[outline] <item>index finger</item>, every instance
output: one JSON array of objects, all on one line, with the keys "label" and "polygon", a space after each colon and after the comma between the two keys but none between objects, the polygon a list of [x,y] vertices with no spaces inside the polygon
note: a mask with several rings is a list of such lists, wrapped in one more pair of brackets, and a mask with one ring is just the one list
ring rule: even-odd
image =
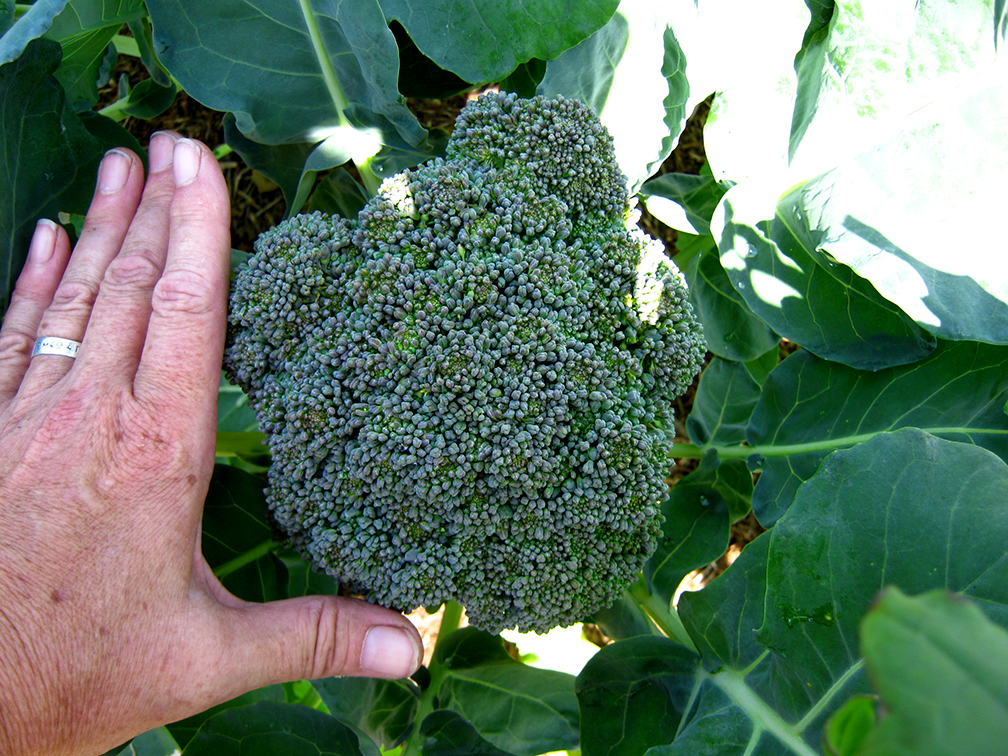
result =
[{"label": "index finger", "polygon": [[212,444],[226,322],[230,257],[230,214],[227,188],[216,160],[205,145],[186,139],[176,141],[173,159],[176,188],[170,211],[168,247],[164,270],[152,293],[151,314],[145,342],[133,389],[135,398],[150,405],[169,405],[173,415],[191,421],[189,427],[207,443]]}]

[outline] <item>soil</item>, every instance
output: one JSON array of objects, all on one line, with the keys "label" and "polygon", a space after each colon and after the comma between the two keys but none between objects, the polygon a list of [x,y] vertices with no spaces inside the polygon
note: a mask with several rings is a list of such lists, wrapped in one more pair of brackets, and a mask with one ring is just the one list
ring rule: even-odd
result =
[{"label": "soil", "polygon": [[[250,253],[257,235],[284,219],[285,206],[282,193],[275,183],[248,167],[233,151],[219,161],[230,190],[232,247]],[[182,91],[168,111],[151,121],[128,118],[121,124],[145,146],[152,133],[159,130],[171,130],[202,141],[213,150],[225,144],[222,123],[223,113],[208,109]],[[706,161],[703,140],[703,127],[710,109],[710,99],[698,104],[675,148],[658,172],[698,173]],[[687,576],[679,590],[697,590],[721,573],[738,555],[744,547],[764,530],[751,514],[732,526],[730,546],[724,555],[710,565]],[[450,131],[455,119],[468,100],[479,94],[475,92],[440,100],[407,100],[407,104],[425,127]],[[677,232],[661,223],[642,207],[640,225],[648,234],[665,242],[669,254],[674,258],[676,251]],[[428,657],[433,648],[440,617],[420,609],[411,616],[423,635]],[[122,56],[113,81],[127,75],[133,87],[148,74],[138,61]],[[696,383],[676,404],[676,418],[686,418],[689,414]],[[681,460],[674,470],[669,482],[680,479],[696,467],[697,460]],[[585,636],[593,642],[603,645],[609,641],[596,627],[586,625]],[[102,91],[103,104],[115,100],[116,88],[113,83]],[[683,422],[676,421],[677,441],[688,443]]]}]

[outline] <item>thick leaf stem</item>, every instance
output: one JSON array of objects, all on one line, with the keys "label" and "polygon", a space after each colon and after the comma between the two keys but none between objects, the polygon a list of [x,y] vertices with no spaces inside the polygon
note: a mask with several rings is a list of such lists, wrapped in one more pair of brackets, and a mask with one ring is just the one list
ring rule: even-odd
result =
[{"label": "thick leaf stem", "polygon": [[[745,446],[740,445],[726,446],[713,445],[701,446],[690,444],[673,444],[669,457],[675,459],[701,459],[713,448],[721,459],[746,459],[754,455],[765,457],[785,457],[797,454],[827,452],[851,447],[870,440],[884,431],[825,439],[817,441],[799,444]],[[1008,430],[992,428],[941,427],[937,428],[921,428],[920,430],[937,436],[954,435],[1008,435]]]},{"label": "thick leaf stem", "polygon": [[355,162],[363,184],[369,196],[374,197],[378,192],[381,180],[375,173],[372,167],[370,159]]},{"label": "thick leaf stem", "polygon": [[736,671],[724,669],[713,675],[702,672],[728,696],[752,721],[754,725],[753,739],[758,738],[759,733],[765,731],[771,734],[798,756],[818,756],[816,751],[803,741],[796,727],[785,722],[778,713],[762,700],[745,681],[743,675]]},{"label": "thick leaf stem", "polygon": [[436,709],[438,695],[446,673],[438,661],[438,650],[443,644],[444,640],[460,627],[462,608],[457,602],[449,600],[445,603],[429,670],[430,676],[430,683],[422,695],[414,718],[412,731],[402,746],[400,756],[419,756],[422,751],[423,741],[420,731],[423,720]]},{"label": "thick leaf stem", "polygon": [[131,57],[140,58],[141,54],[138,43],[135,38],[120,34],[114,36],[112,41],[115,47],[117,53],[126,55]]},{"label": "thick leaf stem", "polygon": [[795,727],[796,731],[800,733],[804,731],[817,718],[833,699],[846,685],[849,680],[863,668],[864,664],[864,659],[857,662],[848,669],[842,676],[838,678],[830,688],[815,704]]},{"label": "thick leaf stem", "polygon": [[348,106],[348,102],[338,83],[332,63],[323,43],[316,17],[310,6],[309,0],[300,0],[300,5],[322,76],[337,113],[339,126],[348,126],[349,122],[345,115],[345,111]]},{"label": "thick leaf stem", "polygon": [[267,540],[243,553],[214,569],[214,574],[218,579],[222,579],[237,571],[243,567],[264,557],[273,549],[275,543],[271,540]]},{"label": "thick leaf stem", "polygon": [[666,602],[648,591],[642,577],[635,584],[630,587],[629,592],[632,598],[667,637],[685,646],[694,652],[698,652],[696,647],[675,610],[665,604]]}]

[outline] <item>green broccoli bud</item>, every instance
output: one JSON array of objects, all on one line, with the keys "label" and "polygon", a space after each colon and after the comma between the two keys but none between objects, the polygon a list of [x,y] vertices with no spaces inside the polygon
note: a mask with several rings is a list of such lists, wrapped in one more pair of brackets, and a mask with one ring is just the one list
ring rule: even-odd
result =
[{"label": "green broccoli bud", "polygon": [[540,631],[579,621],[615,600],[655,549],[661,530],[659,502],[667,492],[672,404],[698,373],[705,353],[704,337],[687,299],[684,279],[659,244],[636,229],[609,135],[589,108],[573,100],[486,95],[462,111],[444,158],[388,178],[354,222],[312,214],[289,219],[263,235],[232,288],[225,370],[249,395],[272,452],[267,498],[277,527],[312,562],[370,601],[406,611],[455,598],[465,606],[472,623],[491,632],[508,627]]}]

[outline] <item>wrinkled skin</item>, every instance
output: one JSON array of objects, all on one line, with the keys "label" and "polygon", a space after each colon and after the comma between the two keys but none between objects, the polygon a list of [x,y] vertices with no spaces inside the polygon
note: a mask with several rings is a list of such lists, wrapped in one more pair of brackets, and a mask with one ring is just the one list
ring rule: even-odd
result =
[{"label": "wrinkled skin", "polygon": [[[349,599],[310,597],[261,605],[240,601],[222,588],[200,553],[199,523],[214,459],[216,397],[225,329],[230,241],[227,190],[216,161],[206,147],[169,133],[153,136],[146,188],[140,159],[124,150],[105,158],[85,228],[72,256],[64,230],[40,224],[0,336],[0,754],[98,754],[149,728],[188,716],[253,688],[280,681],[337,675],[406,676],[417,666],[421,641],[410,623],[394,612]],[[82,340],[79,358],[29,355],[37,334]]]}]

